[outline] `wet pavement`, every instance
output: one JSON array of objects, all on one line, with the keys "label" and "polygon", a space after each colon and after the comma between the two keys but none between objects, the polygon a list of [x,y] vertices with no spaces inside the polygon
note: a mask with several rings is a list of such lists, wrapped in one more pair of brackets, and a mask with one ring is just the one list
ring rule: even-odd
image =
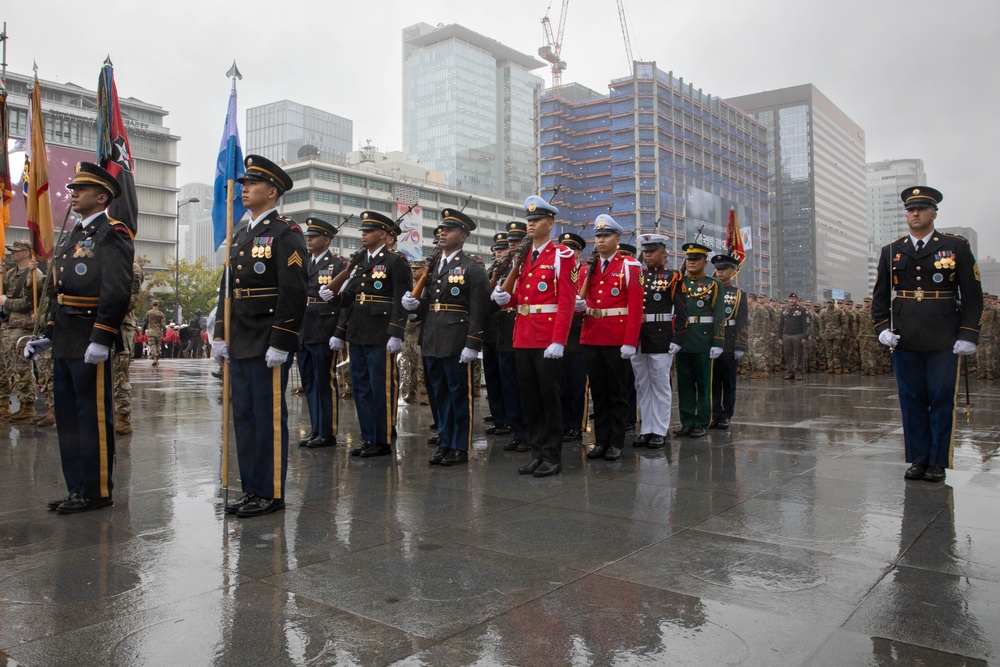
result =
[{"label": "wet pavement", "polygon": [[[114,508],[65,517],[46,511],[44,502],[65,494],[54,430],[0,426],[0,665],[533,665],[1000,665],[1000,471],[994,463],[1000,441],[1000,387],[972,383],[972,424],[961,407],[956,426],[955,467],[944,484],[905,481],[899,412],[892,377],[808,376],[806,382],[741,382],[733,428],[701,440],[673,439],[663,451],[627,448],[620,462],[586,461],[578,444],[564,449],[564,473],[544,480],[515,474],[529,455],[502,451],[504,439],[484,435],[485,396],[477,402],[475,450],[467,467],[428,467],[429,410],[419,406],[400,407],[396,456],[361,460],[346,454],[358,438],[352,402],[342,403],[339,447],[307,451],[293,444],[310,429],[303,397],[289,395],[292,441],[286,511],[250,520],[224,516],[219,485],[221,388],[207,360],[164,360],[157,369],[144,360],[133,364],[135,434],[118,439]],[[232,455],[233,500],[239,495],[234,448]]]}]

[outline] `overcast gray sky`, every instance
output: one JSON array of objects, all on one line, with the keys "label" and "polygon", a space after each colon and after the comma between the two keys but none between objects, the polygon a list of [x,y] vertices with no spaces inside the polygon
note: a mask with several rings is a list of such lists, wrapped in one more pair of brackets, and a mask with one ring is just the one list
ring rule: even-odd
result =
[{"label": "overcast gray sky", "polygon": [[[532,55],[543,42],[541,22],[549,0],[507,0],[495,3],[446,0],[341,2],[245,0],[241,2],[174,0],[163,3],[111,0],[93,6],[50,0],[41,12],[39,3],[7,2],[0,19],[8,22],[8,69],[27,74],[36,60],[40,77],[95,88],[102,60],[109,52],[115,64],[118,91],[168,109],[167,125],[179,136],[179,183],[212,181],[230,86],[224,75],[234,58],[245,77],[239,86],[241,132],[245,132],[245,108],[285,98],[353,119],[355,145],[369,138],[382,150],[401,150],[401,29],[415,23],[458,23]],[[842,0],[838,2],[791,0],[625,0],[633,27],[633,57],[653,61],[713,95],[727,97],[812,82],[866,131],[867,161],[908,157],[924,158],[929,183],[945,193],[938,226],[972,226],[979,232],[979,256],[1000,256],[1000,228],[989,214],[1000,174],[996,153],[1000,145],[1000,84],[1000,0]],[[630,72],[614,0],[570,0],[562,51],[569,66],[563,78],[605,92],[609,81]],[[550,19],[556,25],[562,0],[552,0]],[[548,70],[537,71],[550,83]]]}]

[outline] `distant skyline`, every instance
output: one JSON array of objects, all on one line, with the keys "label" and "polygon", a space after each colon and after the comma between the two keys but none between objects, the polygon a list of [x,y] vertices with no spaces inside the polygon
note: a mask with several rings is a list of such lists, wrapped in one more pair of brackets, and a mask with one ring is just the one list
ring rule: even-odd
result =
[{"label": "distant skyline", "polygon": [[[101,64],[109,53],[115,64],[118,92],[168,109],[167,126],[180,137],[178,184],[212,181],[229,89],[225,73],[235,58],[244,77],[239,86],[241,132],[246,138],[246,109],[286,98],[354,120],[354,144],[371,139],[382,151],[402,149],[402,29],[417,22],[459,24],[532,55],[543,43],[541,22],[547,3],[512,0],[496,5],[429,0],[419,3],[377,1],[347,6],[314,2],[284,5],[248,0],[237,6],[179,0],[164,6],[111,0],[97,12],[81,12],[78,4],[55,0],[43,15],[29,3],[9,3],[0,19],[8,23],[7,63],[10,70],[28,75],[37,61],[41,78],[95,88]],[[631,44],[634,58],[649,61],[721,99],[811,82],[865,130],[868,162],[897,158],[921,158],[944,198],[938,220],[941,227],[971,226],[978,231],[981,256],[1000,257],[1000,228],[988,218],[1000,169],[991,152],[1000,142],[1000,126],[995,122],[1000,90],[991,80],[1000,55],[1000,4],[994,0],[964,0],[943,4],[931,0],[823,3],[764,0],[754,4],[725,0],[709,4],[626,0],[632,26]],[[615,2],[571,0],[561,57],[568,63],[563,79],[605,92],[610,80],[629,74]],[[560,3],[553,1],[549,16],[555,27]],[[534,71],[550,85],[550,72],[545,68]]]}]

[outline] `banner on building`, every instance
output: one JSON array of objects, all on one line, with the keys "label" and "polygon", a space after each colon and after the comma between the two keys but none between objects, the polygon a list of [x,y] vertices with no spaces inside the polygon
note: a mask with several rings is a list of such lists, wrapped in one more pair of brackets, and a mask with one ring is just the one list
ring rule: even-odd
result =
[{"label": "banner on building", "polygon": [[[685,195],[685,242],[699,242],[711,248],[710,257],[720,253],[728,253],[727,239],[729,228],[729,214],[732,209],[739,222],[739,228],[743,249],[746,255],[737,278],[737,283],[743,290],[756,292],[761,290],[761,279],[757,272],[758,266],[754,243],[758,222],[753,219],[752,211],[745,206],[697,188],[687,187]],[[707,272],[713,273],[710,265]]]},{"label": "banner on building", "polygon": [[422,224],[422,206],[416,205],[407,213],[409,205],[402,202],[396,202],[396,217],[403,216],[399,222],[399,226],[402,232],[397,241],[396,250],[406,256],[410,261],[423,258],[423,252],[422,239],[423,235]]}]

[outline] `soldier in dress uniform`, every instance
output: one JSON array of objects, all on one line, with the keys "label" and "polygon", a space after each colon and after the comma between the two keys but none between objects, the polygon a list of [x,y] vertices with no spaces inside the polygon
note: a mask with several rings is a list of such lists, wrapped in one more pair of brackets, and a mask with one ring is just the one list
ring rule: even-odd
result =
[{"label": "soldier in dress uniform", "polygon": [[[506,415],[498,347],[500,308],[491,301],[488,305],[486,320],[484,327],[483,356],[483,369],[487,390],[487,396],[490,413],[487,420],[492,422],[485,432],[490,435],[509,435],[511,431]],[[494,256],[494,261],[486,276],[492,281],[500,279],[499,272],[502,261],[509,249],[506,231],[494,234],[491,250]]]},{"label": "soldier in dress uniform", "polygon": [[784,380],[804,380],[804,346],[809,337],[809,315],[807,309],[799,304],[797,294],[793,292],[789,295],[787,307],[782,310],[779,322],[778,344],[783,348],[786,367],[787,371]]},{"label": "soldier in dress uniform", "polygon": [[601,214],[594,221],[596,261],[587,265],[583,280],[587,290],[586,299],[576,296],[576,310],[585,312],[580,341],[583,347],[589,383],[595,406],[594,419],[595,446],[585,455],[589,459],[619,460],[623,448],[626,422],[634,422],[634,416],[630,416],[627,397],[628,367],[638,348],[644,296],[642,268],[637,261],[620,253],[618,247],[622,228],[610,215]]},{"label": "soldier in dress uniform", "polygon": [[[586,361],[580,339],[585,313],[579,312],[574,314],[563,358],[563,376],[561,380],[561,399],[563,422],[563,442],[580,441],[586,429],[588,385]],[[587,244],[583,237],[570,231],[559,235],[559,242],[573,251],[578,270],[582,268],[580,258]]]},{"label": "soldier in dress uniform", "polygon": [[54,282],[54,296],[51,300],[43,337],[27,342],[24,353],[30,359],[51,347],[54,366],[54,399],[62,467],[69,496],[48,503],[49,508],[60,513],[75,513],[99,509],[113,505],[114,411],[110,357],[129,303],[134,255],[133,237],[126,223],[108,218],[105,210],[112,200],[121,195],[121,187],[106,170],[92,163],[79,163],[68,187],[71,191],[71,208],[83,218],[63,239],[53,256],[51,269]]},{"label": "soldier in dress uniform", "polygon": [[681,429],[674,431],[675,436],[700,438],[705,436],[711,423],[712,407],[711,373],[713,360],[722,354],[724,344],[725,310],[724,287],[717,278],[705,274],[710,248],[698,243],[685,243],[682,248],[686,254],[686,266],[687,274],[684,279],[687,296],[688,326],[680,352],[675,356],[681,425]]},{"label": "soldier in dress uniform", "polygon": [[[498,305],[500,312],[498,324],[497,346],[501,375],[506,423],[510,428],[511,440],[503,446],[503,450],[525,452],[531,451],[525,407],[523,401],[514,347],[514,336],[516,315],[514,304]],[[507,223],[508,253],[520,253],[526,237],[528,227],[524,221],[516,220]],[[513,268],[513,264],[500,276],[497,284],[501,286]]]},{"label": "soldier in dress uniform", "polygon": [[402,296],[412,288],[412,271],[404,258],[387,247],[387,240],[394,230],[396,221],[376,211],[363,211],[361,229],[362,248],[352,259],[345,271],[351,271],[351,277],[336,295],[325,285],[320,291],[320,297],[334,305],[350,306],[350,318],[339,323],[336,333],[329,341],[331,349],[342,350],[346,341],[349,345],[352,390],[361,431],[361,445],[352,449],[351,455],[366,458],[391,454],[390,442],[396,410],[394,388],[395,358],[401,347],[408,315],[401,303]]},{"label": "soldier in dress uniform", "polygon": [[715,268],[715,276],[722,282],[724,289],[725,340],[722,354],[713,360],[712,378],[713,414],[712,427],[723,430],[728,429],[734,413],[738,365],[747,348],[748,334],[748,308],[744,291],[732,283],[739,269],[739,262],[729,254],[717,254],[711,260]]},{"label": "soldier in dress uniform", "polygon": [[912,464],[905,474],[905,479],[938,482],[945,480],[945,468],[952,467],[954,409],[959,370],[959,356],[973,354],[976,350],[983,304],[983,295],[978,266],[967,239],[936,231],[933,225],[943,196],[938,190],[924,186],[914,186],[901,191],[910,233],[882,247],[873,294],[872,316],[879,341],[893,350],[893,361],[901,407],[906,461]]},{"label": "soldier in dress uniform", "polygon": [[442,221],[438,227],[440,259],[435,266],[428,267],[430,274],[419,300],[407,292],[402,299],[402,306],[411,312],[420,309],[423,321],[422,353],[438,414],[438,448],[429,460],[429,464],[448,467],[467,463],[472,440],[473,403],[472,398],[472,365],[482,348],[484,326],[490,291],[485,269],[481,260],[463,251],[467,237],[478,225],[461,211],[446,208],[441,211]]},{"label": "soldier in dress uniform", "polygon": [[531,246],[529,254],[521,266],[513,295],[500,289],[492,293],[491,297],[499,306],[516,305],[517,309],[513,342],[517,357],[517,369],[529,433],[532,461],[518,470],[519,474],[547,477],[561,472],[562,422],[560,392],[561,363],[571,324],[577,292],[578,275],[573,250],[551,241],[550,236],[558,210],[541,197],[529,196],[525,202],[527,233]]},{"label": "soldier in dress uniform", "polygon": [[305,219],[306,229],[304,233],[307,249],[311,256],[308,262],[307,302],[300,329],[297,361],[303,389],[309,409],[311,428],[310,435],[299,441],[298,445],[309,448],[331,447],[337,445],[339,384],[335,370],[338,356],[329,346],[329,340],[335,333],[339,318],[339,309],[329,304],[319,297],[319,291],[346,267],[346,260],[330,253],[329,246],[338,229],[328,221],[314,217]]},{"label": "soldier in dress uniform", "polygon": [[284,509],[288,451],[287,407],[284,394],[288,379],[288,356],[298,348],[298,332],[306,306],[308,254],[301,230],[295,221],[278,214],[277,199],[293,187],[293,182],[279,166],[257,154],[245,157],[245,174],[238,180],[243,184],[242,201],[251,218],[235,228],[230,246],[229,275],[223,274],[216,313],[224,313],[226,297],[231,297],[229,342],[227,346],[224,317],[218,317],[215,326],[212,355],[229,361],[231,373],[233,419],[242,487],[245,495],[225,508],[225,513],[245,517],[259,516]]},{"label": "soldier in dress uniform", "polygon": [[666,236],[656,233],[639,234],[638,240],[642,247],[646,267],[643,280],[645,293],[644,312],[637,353],[632,359],[641,424],[641,434],[633,440],[633,447],[664,448],[670,420],[672,397],[670,382],[670,371],[674,356],[680,350],[687,327],[687,301],[682,272],[667,269]]}]

